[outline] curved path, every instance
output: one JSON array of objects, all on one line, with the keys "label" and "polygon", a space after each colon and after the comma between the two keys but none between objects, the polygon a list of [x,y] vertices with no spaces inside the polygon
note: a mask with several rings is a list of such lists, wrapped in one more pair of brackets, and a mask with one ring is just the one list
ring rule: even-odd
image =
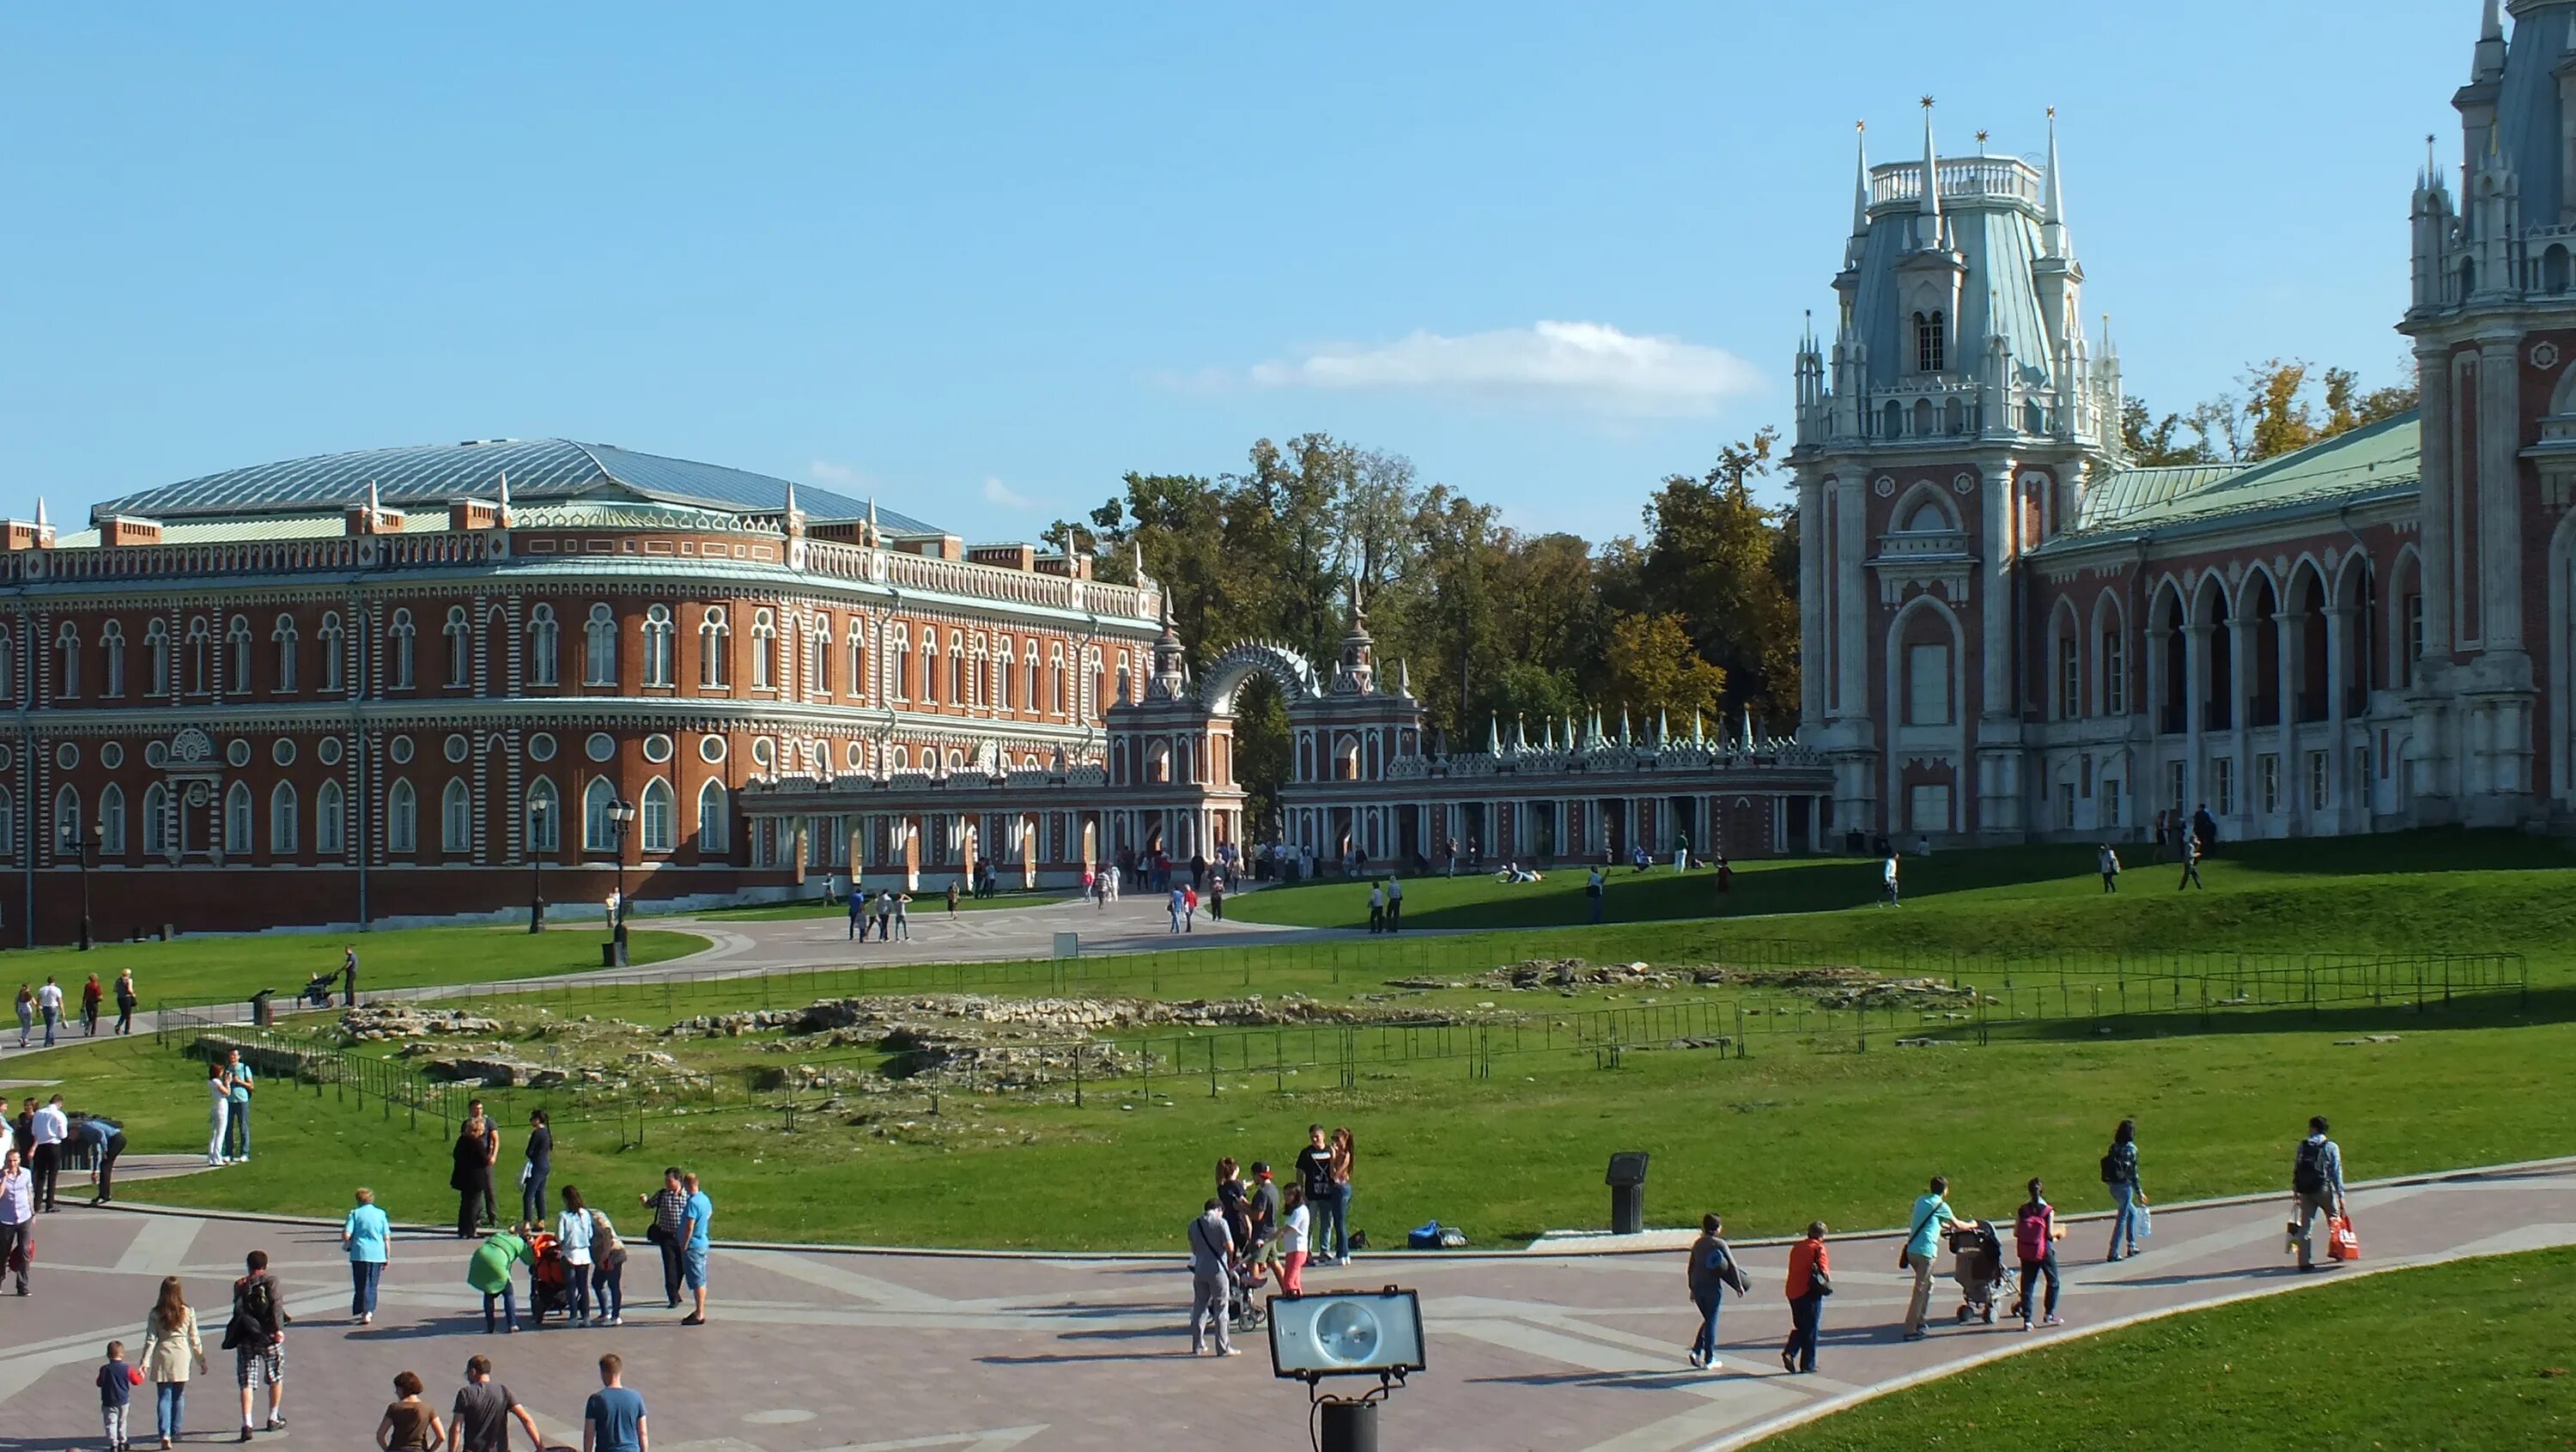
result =
[{"label": "curved path", "polygon": [[[654,1251],[637,1241],[626,1327],[485,1338],[456,1240],[424,1233],[400,1238],[375,1327],[348,1325],[346,1276],[332,1228],[82,1209],[41,1220],[34,1297],[0,1299],[0,1419],[19,1448],[95,1446],[94,1366],[110,1336],[134,1342],[160,1275],[182,1274],[213,1338],[243,1251],[265,1246],[290,1289],[289,1429],[260,1441],[319,1448],[363,1445],[400,1369],[418,1370],[443,1410],[469,1354],[487,1353],[556,1443],[579,1444],[577,1420],[599,1353],[617,1350],[649,1403],[656,1452],[869,1452],[945,1448],[968,1452],[1302,1445],[1303,1389],[1273,1380],[1260,1341],[1235,1360],[1189,1361],[1180,1312],[1189,1280],[1178,1260],[965,1256],[743,1247],[717,1250],[713,1325],[684,1329],[660,1302]],[[2281,1198],[2160,1209],[2147,1253],[2114,1267],[2083,1261],[2103,1233],[2098,1220],[2079,1223],[2068,1241],[2064,1331],[1943,1324],[1927,1342],[1901,1344],[1892,1325],[1905,1300],[1889,1234],[1836,1241],[1838,1294],[1827,1303],[1822,1375],[1790,1377],[1779,1370],[1781,1246],[1742,1246],[1757,1292],[1723,1314],[1724,1369],[1692,1372],[1680,1354],[1691,1329],[1678,1253],[1380,1257],[1312,1277],[1321,1289],[1400,1282],[1423,1292],[1431,1369],[1395,1395],[1381,1419],[1384,1445],[1419,1452],[1678,1452],[1726,1448],[1896,1386],[2113,1323],[2328,1282],[2349,1271],[2297,1276],[2281,1255]],[[2352,1200],[2373,1269],[2576,1242],[2576,1160],[2391,1182],[2357,1189]],[[231,1372],[221,1355],[188,1406],[195,1440],[231,1438]]]}]

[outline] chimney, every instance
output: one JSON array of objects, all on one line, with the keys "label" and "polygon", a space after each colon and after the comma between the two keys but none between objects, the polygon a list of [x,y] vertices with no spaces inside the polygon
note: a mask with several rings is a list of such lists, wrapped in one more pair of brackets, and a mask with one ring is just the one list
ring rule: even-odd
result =
[{"label": "chimney", "polygon": [[968,562],[1027,572],[1035,569],[1036,551],[1032,544],[989,544],[971,547],[966,556]]},{"label": "chimney", "polygon": [[108,547],[117,547],[160,544],[163,528],[159,521],[131,516],[116,515],[109,517],[100,523],[101,542]]},{"label": "chimney", "polygon": [[1036,557],[1034,566],[1037,573],[1080,580],[1093,579],[1093,558],[1087,553],[1056,553]]},{"label": "chimney", "polygon": [[492,502],[469,499],[450,501],[447,507],[449,531],[489,530],[500,527],[500,507]]}]

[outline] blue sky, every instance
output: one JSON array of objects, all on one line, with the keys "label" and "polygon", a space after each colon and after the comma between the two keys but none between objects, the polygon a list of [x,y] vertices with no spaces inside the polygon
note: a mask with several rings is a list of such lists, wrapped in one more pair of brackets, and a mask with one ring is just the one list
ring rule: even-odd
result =
[{"label": "blue sky", "polygon": [[1656,479],[1789,412],[1789,365],[1805,308],[1826,309],[1850,209],[1852,121],[1867,118],[1877,160],[1920,154],[1918,95],[1935,93],[1944,150],[2038,153],[2055,103],[2091,310],[2113,312],[2132,390],[2179,409],[2275,353],[2398,373],[2408,191],[2429,130],[2457,155],[2450,91],[2467,76],[2476,0],[2173,0],[2157,5],[1650,2],[1585,6],[1481,5],[244,5],[14,6],[0,26],[0,265],[12,282],[0,344],[0,510],[77,519],[95,499],[232,466],[349,448],[491,436],[567,435],[867,490],[976,539],[1025,536],[1114,492],[1124,470],[1214,473],[1238,466],[1251,439],[1320,429],[1401,454],[1529,527],[1625,533]]}]

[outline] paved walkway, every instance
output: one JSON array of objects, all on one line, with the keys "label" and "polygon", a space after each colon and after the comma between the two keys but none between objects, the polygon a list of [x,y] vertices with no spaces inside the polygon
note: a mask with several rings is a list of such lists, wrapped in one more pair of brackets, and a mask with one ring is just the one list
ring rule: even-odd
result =
[{"label": "paved walkway", "polygon": [[[0,1424],[18,1449],[97,1446],[93,1368],[108,1337],[135,1340],[160,1275],[182,1274],[214,1341],[242,1251],[266,1246],[290,1288],[289,1430],[259,1439],[272,1446],[363,1446],[399,1369],[419,1371],[443,1410],[468,1355],[486,1352],[557,1443],[578,1444],[577,1416],[601,1351],[617,1350],[649,1403],[656,1452],[854,1452],[946,1448],[985,1452],[1302,1445],[1305,1393],[1271,1378],[1262,1342],[1234,1360],[1188,1362],[1180,1314],[1188,1279],[1178,1260],[1058,1260],[720,1249],[714,1325],[688,1330],[660,1305],[655,1252],[639,1241],[628,1279],[634,1308],[626,1328],[484,1338],[457,1242],[427,1235],[400,1239],[377,1326],[348,1325],[345,1270],[329,1229],[68,1209],[41,1222],[34,1298],[0,1298]],[[1725,1448],[1888,1387],[2130,1318],[2326,1283],[2348,1272],[2296,1276],[2281,1255],[2282,1200],[2162,1209],[2147,1253],[2115,1267],[2084,1261],[2104,1233],[2097,1221],[2079,1224],[2069,1240],[2063,1332],[1945,1323],[1926,1343],[1901,1344],[1892,1325],[1905,1299],[1888,1235],[1836,1242],[1837,1295],[1827,1303],[1822,1375],[1785,1376],[1775,1356],[1786,1325],[1778,1246],[1743,1250],[1758,1291],[1723,1315],[1724,1369],[1705,1375],[1683,1365],[1691,1323],[1678,1255],[1381,1257],[1312,1277],[1320,1289],[1400,1282],[1423,1292],[1431,1369],[1393,1397],[1383,1416],[1384,1445],[1416,1452],[1673,1452]],[[2364,1188],[2352,1198],[2373,1268],[2576,1242],[2576,1161]],[[230,1369],[221,1358],[190,1400],[191,1440],[228,1439],[235,1424]]]}]

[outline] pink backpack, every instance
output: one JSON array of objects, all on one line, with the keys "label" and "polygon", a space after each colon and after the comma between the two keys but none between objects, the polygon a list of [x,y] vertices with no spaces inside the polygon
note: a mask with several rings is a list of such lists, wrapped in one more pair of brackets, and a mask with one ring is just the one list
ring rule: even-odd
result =
[{"label": "pink backpack", "polygon": [[2015,1225],[2015,1243],[2018,1256],[2025,1261],[2037,1261],[2045,1258],[2050,1248],[2052,1215],[2049,1206],[2027,1203],[2017,1214]]}]

